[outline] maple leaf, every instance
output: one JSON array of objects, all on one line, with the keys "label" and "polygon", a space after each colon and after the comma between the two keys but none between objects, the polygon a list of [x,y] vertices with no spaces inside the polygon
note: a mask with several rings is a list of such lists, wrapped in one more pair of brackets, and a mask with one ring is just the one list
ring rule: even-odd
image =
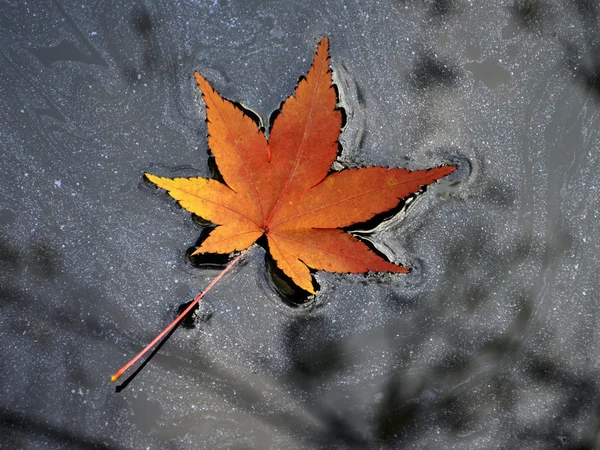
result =
[{"label": "maple leaf", "polygon": [[425,170],[389,169],[385,167],[370,167],[329,172],[338,152],[338,142],[342,121],[330,67],[328,38],[323,38],[318,45],[312,65],[305,78],[300,81],[293,95],[285,101],[269,132],[269,140],[253,120],[234,104],[220,96],[200,73],[196,72],[195,77],[206,105],[208,144],[225,183],[200,177],[171,179],[145,174],[151,182],[164,189],[186,209],[208,221],[218,225],[194,253],[229,253],[247,248],[262,236],[266,236],[269,250],[278,267],[300,287],[315,294],[309,268],[334,272],[361,273],[371,271],[406,273],[408,269],[385,260],[372,251],[361,241],[340,229],[369,219],[397,206],[400,200],[455,170],[452,165]]}]

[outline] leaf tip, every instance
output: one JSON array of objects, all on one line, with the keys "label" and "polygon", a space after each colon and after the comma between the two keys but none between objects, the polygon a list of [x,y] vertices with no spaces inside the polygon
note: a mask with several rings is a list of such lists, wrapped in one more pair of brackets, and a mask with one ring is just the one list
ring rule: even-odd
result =
[{"label": "leaf tip", "polygon": [[318,48],[325,47],[326,50],[329,50],[329,40],[327,36],[323,36],[320,40],[318,44]]},{"label": "leaf tip", "polygon": [[194,74],[196,81],[199,82],[203,80],[205,80],[201,73],[197,71],[195,71]]},{"label": "leaf tip", "polygon": [[321,60],[322,61],[329,61],[330,57],[329,52],[329,41],[328,37],[324,36],[319,42],[317,47],[317,51],[316,51],[314,60],[317,61]]},{"label": "leaf tip", "polygon": [[197,83],[201,91],[203,96],[207,94],[212,89],[209,82],[208,81],[200,72],[196,71],[194,74]]},{"label": "leaf tip", "polygon": [[154,184],[158,184],[157,183],[160,179],[161,178],[157,176],[149,173],[148,172],[144,172],[144,177],[149,181]]},{"label": "leaf tip", "polygon": [[410,272],[410,269],[403,266],[402,265],[391,262],[385,261],[385,265],[382,267],[378,267],[370,270],[374,272],[391,273],[393,273],[406,274]]},{"label": "leaf tip", "polygon": [[443,166],[441,167],[445,168],[446,173],[445,174],[447,175],[457,170],[457,166],[451,165],[446,165],[448,166]]}]

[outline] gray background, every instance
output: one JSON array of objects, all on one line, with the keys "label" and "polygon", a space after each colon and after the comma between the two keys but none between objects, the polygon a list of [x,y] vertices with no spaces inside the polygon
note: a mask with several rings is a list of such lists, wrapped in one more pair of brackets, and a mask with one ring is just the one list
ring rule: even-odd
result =
[{"label": "gray background", "polygon": [[[599,374],[598,247],[600,10],[594,0],[441,1],[271,2],[266,1],[30,2],[3,0],[0,7],[0,437],[1,448],[295,449],[300,448],[570,449],[599,447]],[[268,120],[308,68],[319,39],[326,34],[331,40],[332,67],[348,122],[342,134],[341,164],[423,168],[451,160],[460,168],[450,179],[432,186],[402,215],[379,229],[373,240],[392,259],[414,267],[410,275],[314,275],[322,289],[307,307],[293,308],[282,302],[268,274],[263,249],[255,246],[242,263],[209,294],[200,309],[203,319],[196,328],[179,328],[141,372],[118,393],[108,377],[172,320],[177,307],[200,292],[220,270],[192,267],[185,255],[201,233],[191,216],[141,179],[144,170],[166,175],[209,175],[204,111],[192,74],[200,69],[224,96],[244,104]]]}]

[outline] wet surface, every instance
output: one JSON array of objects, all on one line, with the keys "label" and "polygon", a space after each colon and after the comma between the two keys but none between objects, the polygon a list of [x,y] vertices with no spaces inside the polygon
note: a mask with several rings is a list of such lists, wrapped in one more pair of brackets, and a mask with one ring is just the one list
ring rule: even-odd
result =
[{"label": "wet surface", "polygon": [[[6,448],[311,448],[593,448],[598,445],[600,352],[597,268],[599,251],[600,8],[593,1],[404,1],[388,2],[298,2],[283,8],[276,2],[11,2],[0,5],[0,184],[0,378],[0,437]],[[319,294],[300,308],[283,301],[263,249],[257,246],[208,295],[186,327],[180,327],[134,378],[116,392],[108,377],[158,333],[218,273],[223,261],[189,259],[189,252],[201,235],[201,224],[142,179],[145,171],[171,176],[210,176],[203,109],[192,73],[200,69],[223,95],[255,111],[266,122],[307,70],[319,38],[330,36],[334,75],[346,116],[340,160],[345,166],[380,165],[421,168],[449,161],[460,168],[445,181],[432,186],[369,237],[373,246],[393,260],[413,267],[409,275],[338,275],[316,272]]]}]

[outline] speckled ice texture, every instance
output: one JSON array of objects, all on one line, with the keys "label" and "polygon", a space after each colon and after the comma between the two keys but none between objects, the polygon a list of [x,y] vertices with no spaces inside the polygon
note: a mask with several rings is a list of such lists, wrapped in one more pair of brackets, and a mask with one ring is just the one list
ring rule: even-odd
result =
[{"label": "speckled ice texture", "polygon": [[[600,128],[600,8],[594,0],[553,0],[237,1],[76,2],[4,0],[0,5],[0,443],[2,449],[348,449],[585,449],[599,446],[600,374],[599,246]],[[143,180],[145,170],[168,176],[210,176],[204,108],[192,75],[199,69],[222,95],[255,111],[266,123],[308,68],[320,37],[331,39],[332,68],[347,119],[339,162],[346,167],[373,165],[422,168],[453,162],[460,170],[421,193],[408,209],[378,228],[369,239],[394,261],[414,268],[409,275],[341,275],[314,273],[321,290],[306,306],[293,308],[282,301],[267,271],[264,248],[257,246],[205,297],[196,328],[179,328],[136,377],[116,389],[108,377],[172,320],[179,305],[192,299],[220,270],[193,267],[185,256],[202,232],[190,214]]]}]

